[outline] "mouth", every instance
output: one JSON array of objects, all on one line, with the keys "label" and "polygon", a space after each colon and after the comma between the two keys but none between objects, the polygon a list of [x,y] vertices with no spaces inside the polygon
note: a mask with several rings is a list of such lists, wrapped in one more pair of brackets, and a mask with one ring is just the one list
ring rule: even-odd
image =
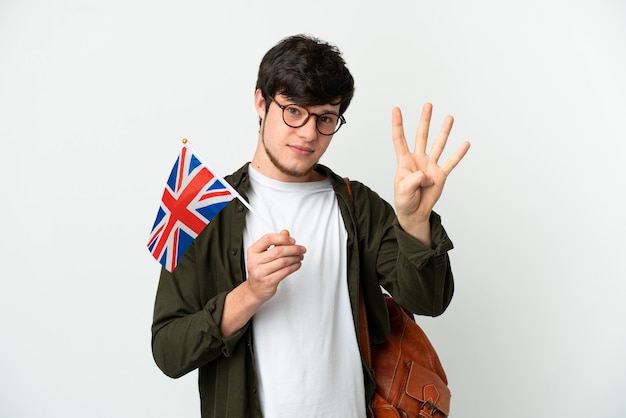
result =
[{"label": "mouth", "polygon": [[305,146],[293,145],[289,145],[290,150],[291,149],[296,153],[300,155],[309,155],[311,154],[315,151],[309,147]]}]

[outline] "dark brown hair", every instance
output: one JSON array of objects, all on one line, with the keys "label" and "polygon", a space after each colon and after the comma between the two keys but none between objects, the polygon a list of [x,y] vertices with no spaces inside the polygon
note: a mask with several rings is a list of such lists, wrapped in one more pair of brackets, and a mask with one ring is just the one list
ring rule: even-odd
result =
[{"label": "dark brown hair", "polygon": [[299,105],[308,106],[320,105],[329,103],[340,105],[339,114],[343,114],[349,105],[354,93],[354,80],[344,61],[338,48],[328,43],[307,35],[300,34],[285,38],[267,52],[260,63],[256,87],[261,91],[266,101],[266,108],[268,108],[272,98],[279,93],[285,95]]}]

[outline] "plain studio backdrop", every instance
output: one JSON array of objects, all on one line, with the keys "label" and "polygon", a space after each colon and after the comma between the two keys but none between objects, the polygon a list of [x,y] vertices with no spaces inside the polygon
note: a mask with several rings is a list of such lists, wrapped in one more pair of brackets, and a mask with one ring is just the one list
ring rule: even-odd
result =
[{"label": "plain studio backdrop", "polygon": [[418,318],[441,356],[453,392],[452,417],[623,417],[626,413],[626,276],[624,272],[626,116],[626,5],[621,0],[555,1],[319,1],[315,2],[243,1],[219,2],[189,1],[1,0],[0,5],[0,157],[2,200],[0,223],[0,417],[200,417],[195,371],[175,381],[162,374],[153,362],[150,347],[150,326],[159,268],[145,247],[169,170],[179,152],[183,136],[223,176],[251,159],[259,126],[252,102],[258,64],[263,54],[283,37],[303,31],[339,45],[356,81],[356,94],[341,131],[336,135],[323,162],[342,175],[363,181],[392,201],[395,156],[390,136],[391,108],[398,105],[404,112],[406,132],[412,143],[422,103],[434,103],[433,139],[447,113],[457,119],[444,159],[465,140],[472,141],[472,150],[452,174],[437,208],[456,247],[451,253],[457,289],[450,308],[439,318]]}]

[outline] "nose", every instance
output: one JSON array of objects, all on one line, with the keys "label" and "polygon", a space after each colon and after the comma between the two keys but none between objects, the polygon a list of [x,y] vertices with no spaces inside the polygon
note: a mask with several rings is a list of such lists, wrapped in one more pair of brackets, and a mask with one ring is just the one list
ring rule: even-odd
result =
[{"label": "nose", "polygon": [[302,126],[298,128],[299,136],[308,141],[312,141],[316,139],[318,134],[317,127],[317,115],[310,115],[308,121]]}]

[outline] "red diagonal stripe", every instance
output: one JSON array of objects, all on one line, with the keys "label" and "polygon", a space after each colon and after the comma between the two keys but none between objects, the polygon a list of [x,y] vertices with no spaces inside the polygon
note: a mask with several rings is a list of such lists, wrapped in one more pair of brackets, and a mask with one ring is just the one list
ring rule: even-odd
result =
[{"label": "red diagonal stripe", "polygon": [[231,192],[227,190],[222,190],[224,191],[215,191],[204,194],[198,201],[202,201],[210,198],[222,196],[227,196],[231,195]]},{"label": "red diagonal stripe", "polygon": [[154,233],[150,238],[150,239],[147,245],[148,247],[151,246],[154,241],[160,236],[160,232],[163,228],[165,226],[161,225]]},{"label": "red diagonal stripe", "polygon": [[203,167],[193,178],[181,193],[177,200],[166,188],[164,191],[162,201],[170,213],[167,224],[155,249],[155,253],[160,257],[161,252],[166,243],[167,239],[178,219],[198,235],[206,225],[204,221],[188,210],[188,205],[201,190],[214,176],[209,170]]}]

